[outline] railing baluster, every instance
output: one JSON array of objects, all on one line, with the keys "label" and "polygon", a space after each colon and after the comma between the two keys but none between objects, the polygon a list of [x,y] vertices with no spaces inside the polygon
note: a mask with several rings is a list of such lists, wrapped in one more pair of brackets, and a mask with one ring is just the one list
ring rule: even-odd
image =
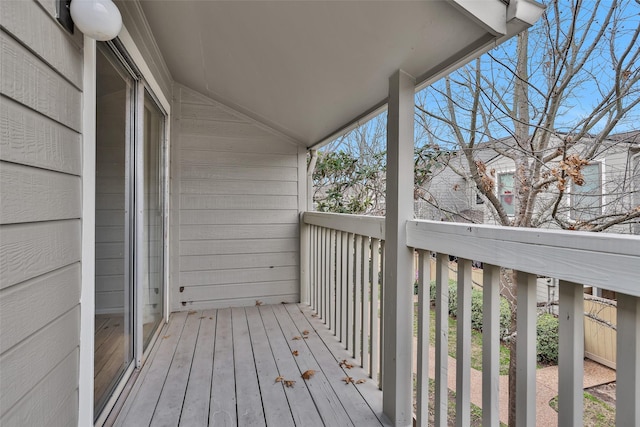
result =
[{"label": "railing baluster", "polygon": [[379,315],[380,277],[380,239],[372,239],[371,247],[372,259],[372,272],[371,283],[372,283],[370,304],[371,304],[370,328],[371,334],[370,373],[371,378],[379,385],[380,361],[380,319]]},{"label": "railing baluster", "polygon": [[341,279],[342,275],[342,231],[336,231],[335,244],[336,255],[335,256],[336,267],[335,276],[335,282],[336,291],[335,289],[336,299],[335,314],[336,322],[334,330],[334,335],[336,335],[341,342],[341,333],[343,320],[341,316],[342,296],[342,283]]},{"label": "railing baluster", "polygon": [[448,264],[449,258],[447,254],[438,253],[436,261],[436,291],[435,340],[435,402],[434,406],[435,416],[435,426],[443,427],[447,427],[448,385],[448,287],[449,269]]},{"label": "railing baluster", "polygon": [[640,426],[640,409],[637,404],[640,400],[640,297],[617,293],[617,362],[616,366],[618,374],[616,380],[616,426]]},{"label": "railing baluster", "polygon": [[426,427],[428,424],[428,404],[429,344],[430,296],[430,280],[431,254],[429,251],[419,250],[418,304],[418,310],[417,351],[417,394],[416,398],[417,412],[416,426],[420,427]]},{"label": "railing baluster", "polygon": [[559,384],[558,404],[559,410],[558,422],[560,426],[582,425],[583,419],[583,378],[584,336],[584,287],[580,284],[561,280],[559,284],[559,357],[558,362]]},{"label": "railing baluster", "polygon": [[327,229],[325,234],[324,245],[325,259],[324,272],[325,278],[324,276],[325,289],[324,293],[325,297],[324,299],[323,316],[324,321],[327,326],[329,326],[330,322],[329,308],[330,304],[330,277],[329,273],[330,267],[330,248],[329,243],[331,230]]},{"label": "railing baluster", "polygon": [[457,320],[456,369],[456,427],[465,427],[470,425],[470,383],[471,361],[471,305],[472,283],[472,270],[471,261],[466,259],[458,259],[457,266],[457,311],[456,316]]},{"label": "railing baluster", "polygon": [[355,237],[353,233],[349,233],[347,244],[348,255],[347,296],[347,335],[345,343],[347,350],[353,351],[354,321],[354,255],[355,257],[354,248],[354,243]]},{"label": "railing baluster", "polygon": [[482,414],[482,426],[493,427],[499,426],[499,348],[500,344],[499,327],[500,279],[500,267],[492,265],[485,264],[483,274],[483,315],[482,332],[483,338],[482,367]]},{"label": "railing baluster", "polygon": [[363,273],[362,282],[363,288],[362,305],[362,356],[361,365],[366,372],[369,372],[370,368],[370,321],[371,313],[370,309],[371,277],[370,271],[371,267],[371,242],[369,238],[365,236],[363,239]]},{"label": "railing baluster", "polygon": [[[380,340],[379,357],[380,363],[378,368],[380,373],[379,378],[379,387],[381,391],[384,386],[382,371],[382,366],[384,366],[384,352],[381,350],[384,346],[384,329],[383,325],[384,311],[384,299],[379,297],[380,317],[380,323],[379,334]],[[386,265],[385,260],[385,241],[381,241],[381,254],[380,277],[380,296],[384,295],[385,281],[384,277]]]},{"label": "railing baluster", "polygon": [[336,237],[336,231],[332,229],[329,236],[329,330],[335,334],[336,316],[336,295],[335,297],[336,283],[335,277],[336,271],[336,250],[335,245]]},{"label": "railing baluster", "polygon": [[326,256],[326,234],[327,230],[324,226],[321,230],[320,243],[321,262],[320,271],[321,294],[320,301],[320,310],[319,314],[322,321],[326,324],[325,308],[326,306],[326,267],[327,263]]},{"label": "railing baluster", "polygon": [[354,331],[353,354],[353,358],[359,361],[362,366],[361,356],[362,334],[362,270],[363,266],[362,253],[362,236],[357,234],[355,241],[355,261],[354,268],[355,272],[354,283]]},{"label": "railing baluster", "polygon": [[313,225],[310,232],[311,236],[311,258],[312,262],[311,277],[311,293],[310,291],[311,299],[311,306],[313,310],[317,312],[317,267],[318,263],[317,242],[317,226]]},{"label": "railing baluster", "polygon": [[517,323],[516,328],[517,332],[516,394],[516,426],[535,426],[536,422],[536,366],[537,362],[536,351],[536,341],[537,297],[536,293],[537,281],[536,275],[521,272],[517,272]]},{"label": "railing baluster", "polygon": [[342,294],[341,313],[342,324],[341,337],[341,342],[347,347],[347,342],[348,316],[347,317],[348,297],[348,289],[349,285],[348,280],[348,233],[343,231],[341,244],[342,248],[342,265],[341,290]]}]

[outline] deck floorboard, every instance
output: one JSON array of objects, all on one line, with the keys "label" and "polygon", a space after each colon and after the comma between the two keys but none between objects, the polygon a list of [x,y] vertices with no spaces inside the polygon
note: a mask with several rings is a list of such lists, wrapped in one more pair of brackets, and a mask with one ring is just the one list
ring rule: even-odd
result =
[{"label": "deck floorboard", "polygon": [[[358,379],[365,375],[363,370],[355,367],[347,372],[339,363],[344,350],[322,322],[312,317],[306,307],[293,304],[174,313],[140,374],[114,424],[120,426],[255,426],[378,426],[387,424],[380,421],[381,392],[374,390],[371,380],[359,385],[345,383],[343,379],[348,376]],[[311,368],[316,372],[309,380],[301,378],[302,373]],[[286,387],[283,381],[275,381],[279,378],[296,381],[293,387]]]}]

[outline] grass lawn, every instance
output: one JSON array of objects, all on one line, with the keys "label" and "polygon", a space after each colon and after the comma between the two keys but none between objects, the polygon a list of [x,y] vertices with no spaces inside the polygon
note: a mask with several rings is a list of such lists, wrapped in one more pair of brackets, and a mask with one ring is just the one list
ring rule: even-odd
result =
[{"label": "grass lawn", "polygon": [[[428,425],[433,425],[435,421],[435,414],[434,410],[435,402],[435,381],[429,378],[429,408]],[[447,424],[451,426],[455,425],[456,407],[456,395],[454,391],[449,390],[448,397],[448,407]],[[472,403],[470,406],[470,427],[482,427],[482,409]],[[414,384],[414,400],[416,396],[415,393],[415,381]],[[505,426],[504,422],[499,425]],[[415,404],[414,409],[415,411]]]},{"label": "grass lawn", "polygon": [[[482,371],[482,333],[472,329],[471,346],[471,368]],[[451,357],[456,357],[456,351],[457,323],[456,318],[448,317],[449,328],[448,329],[448,352]],[[500,344],[500,375],[507,375],[509,368],[509,350],[507,346]],[[430,309],[430,341],[431,345],[435,345],[435,308]],[[414,306],[415,317],[414,318],[414,334],[417,334],[417,302]]]},{"label": "grass lawn", "polygon": [[[587,392],[584,392],[584,409],[583,422],[585,427],[606,427],[615,425],[615,408],[607,403],[601,400]],[[557,396],[548,403],[554,410],[558,411],[558,398]]]}]

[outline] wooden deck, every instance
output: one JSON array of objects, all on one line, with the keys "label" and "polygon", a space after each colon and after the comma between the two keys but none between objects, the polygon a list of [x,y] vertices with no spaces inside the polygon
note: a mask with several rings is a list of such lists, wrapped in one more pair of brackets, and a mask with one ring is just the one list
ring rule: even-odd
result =
[{"label": "wooden deck", "polygon": [[[149,359],[140,373],[115,422],[117,426],[238,426],[252,425],[287,426],[371,426],[389,425],[382,416],[382,394],[361,368],[344,369],[339,362],[350,357],[322,322],[312,317],[311,311],[305,305],[281,304],[252,307],[173,313],[153,349]],[[300,377],[308,369],[316,373],[308,381]],[[352,377],[354,381],[366,378],[366,382],[358,384],[344,382],[345,377]],[[280,379],[296,381],[290,388]]]}]

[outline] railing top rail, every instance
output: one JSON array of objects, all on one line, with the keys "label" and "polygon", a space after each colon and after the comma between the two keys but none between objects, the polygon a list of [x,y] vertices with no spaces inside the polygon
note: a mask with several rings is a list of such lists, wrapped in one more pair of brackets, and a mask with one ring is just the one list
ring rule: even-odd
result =
[{"label": "railing top rail", "polygon": [[640,297],[640,239],[636,236],[542,229],[513,228],[487,225],[459,224],[430,221],[407,221],[407,245],[415,248],[433,251],[536,274],[584,284],[592,285]]},{"label": "railing top rail", "polygon": [[320,212],[304,212],[303,217],[304,223],[333,229],[346,232],[362,235],[384,240],[385,236],[385,217],[378,217],[359,215],[330,213]]}]

